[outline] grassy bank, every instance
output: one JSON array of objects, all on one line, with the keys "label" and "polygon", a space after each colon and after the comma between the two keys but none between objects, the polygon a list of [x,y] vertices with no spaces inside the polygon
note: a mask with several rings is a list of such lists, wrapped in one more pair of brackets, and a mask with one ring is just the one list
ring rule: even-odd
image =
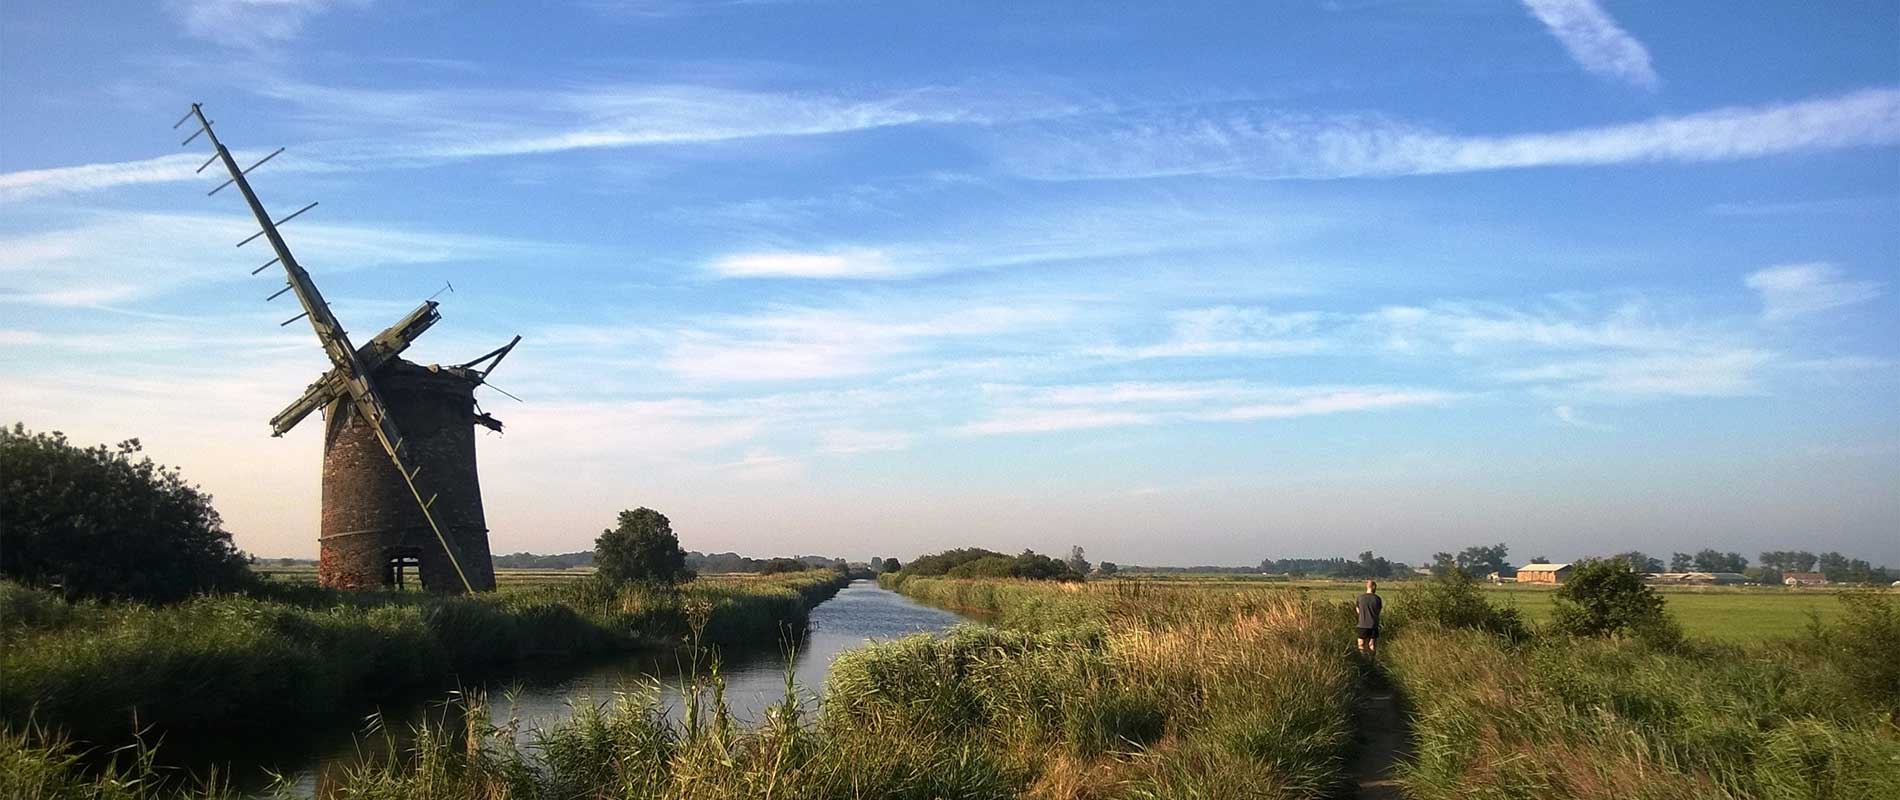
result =
[{"label": "grassy bank", "polygon": [[[612,707],[580,710],[569,722],[536,733],[534,747],[517,748],[510,724],[489,725],[487,714],[464,708],[446,713],[406,747],[321,787],[337,796],[368,798],[938,798],[1317,798],[1336,789],[1350,738],[1348,710],[1353,682],[1342,609],[1284,594],[1151,596],[1138,587],[1069,588],[999,582],[987,588],[920,581],[904,588],[921,595],[983,597],[989,608],[1016,628],[963,627],[940,639],[919,635],[840,656],[817,714],[790,701],[771,711],[758,727],[738,727],[725,712],[718,675],[704,673],[687,689],[689,711],[669,721],[650,695],[628,694]],[[34,768],[17,779],[19,795],[148,798],[159,793],[79,776],[49,751],[17,738],[0,740],[0,767],[13,760]]]},{"label": "grassy bank", "polygon": [[885,576],[885,583],[920,601],[985,614],[1008,632],[933,640],[912,639],[842,657],[827,696],[827,716],[889,715],[908,729],[979,734],[1000,763],[1020,768],[1030,795],[1054,797],[1318,797],[1337,788],[1351,739],[1350,708],[1356,676],[1349,660],[1347,617],[1341,607],[1283,592],[1235,592],[1135,583],[1078,584]]},{"label": "grassy bank", "polygon": [[765,577],[708,577],[688,584],[677,594],[614,589],[593,581],[574,581],[471,597],[447,597],[395,592],[338,592],[309,587],[280,587],[249,596],[202,597],[169,606],[66,604],[50,594],[0,582],[0,717],[14,732],[36,724],[86,742],[117,745],[144,727],[174,739],[270,729],[314,716],[354,712],[379,699],[492,674],[526,658],[582,656],[678,643],[698,623],[708,644],[731,646],[779,642],[784,628],[803,629],[809,608],[837,591],[846,581],[835,572],[824,571]]},{"label": "grassy bank", "polygon": [[[917,636],[852,651],[836,660],[819,711],[783,703],[754,728],[737,725],[726,711],[717,673],[702,673],[687,687],[688,713],[670,720],[638,690],[535,734],[534,747],[517,748],[512,724],[491,725],[485,713],[451,709],[408,744],[322,787],[336,796],[367,798],[1059,798],[1318,798],[1338,796],[1354,743],[1352,714],[1359,674],[1351,655],[1348,608],[1281,587],[1105,582],[1086,584],[885,577],[885,583],[926,602],[983,613],[999,627],[967,626],[940,638]],[[1422,598],[1395,593],[1383,658],[1411,716],[1417,751],[1402,775],[1411,798],[1615,798],[1882,798],[1900,778],[1900,674],[1891,656],[1900,633],[1900,612],[1889,595],[1861,594],[1836,614],[1843,622],[1801,638],[1744,646],[1699,639],[1655,645],[1632,639],[1571,639],[1541,631],[1511,643],[1478,631],[1446,628],[1410,605]],[[0,768],[24,764],[22,796],[154,797],[153,791],[83,776],[18,736],[0,739]],[[613,613],[569,597],[561,604],[584,616]]]},{"label": "grassy bank", "polygon": [[1390,670],[1413,708],[1418,753],[1405,778],[1414,798],[1659,798],[1881,798],[1900,786],[1900,683],[1893,660],[1900,617],[1892,596],[1866,595],[1849,598],[1839,627],[1806,637],[1744,646],[1704,640],[1660,647],[1629,639],[1576,640],[1544,635],[1516,647],[1474,631],[1415,624],[1397,632],[1388,648]]}]

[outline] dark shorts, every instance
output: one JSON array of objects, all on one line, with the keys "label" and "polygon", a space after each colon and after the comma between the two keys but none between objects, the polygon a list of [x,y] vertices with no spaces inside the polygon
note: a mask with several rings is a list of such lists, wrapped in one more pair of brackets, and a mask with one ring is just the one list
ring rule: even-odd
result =
[{"label": "dark shorts", "polygon": [[1357,635],[1360,640],[1376,640],[1379,636],[1379,628],[1376,626],[1372,627],[1363,627],[1357,628]]}]

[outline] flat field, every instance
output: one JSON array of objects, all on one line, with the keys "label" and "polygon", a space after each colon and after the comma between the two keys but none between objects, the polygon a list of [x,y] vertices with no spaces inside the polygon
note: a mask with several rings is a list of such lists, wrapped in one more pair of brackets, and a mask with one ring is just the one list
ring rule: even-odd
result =
[{"label": "flat field", "polygon": [[[593,569],[515,569],[499,568],[495,570],[498,589],[539,586],[564,582],[592,575]],[[317,574],[315,565],[278,566],[265,563],[253,564],[253,572],[271,580],[293,583],[317,583]]]},{"label": "flat field", "polygon": [[[1824,589],[1792,589],[1768,587],[1694,587],[1658,586],[1657,591],[1665,597],[1668,610],[1690,635],[1735,642],[1749,642],[1795,635],[1806,630],[1813,614],[1828,622],[1840,612],[1835,591]],[[1359,581],[1298,580],[1294,581],[1226,575],[1171,575],[1130,577],[1145,580],[1192,582],[1198,586],[1232,585],[1236,588],[1285,587],[1296,589],[1317,599],[1348,599],[1362,590]],[[1488,599],[1499,605],[1518,608],[1531,622],[1545,622],[1553,610],[1553,587],[1503,584],[1484,586]],[[1380,593],[1401,597],[1411,585],[1422,585],[1423,581],[1382,581]]]}]

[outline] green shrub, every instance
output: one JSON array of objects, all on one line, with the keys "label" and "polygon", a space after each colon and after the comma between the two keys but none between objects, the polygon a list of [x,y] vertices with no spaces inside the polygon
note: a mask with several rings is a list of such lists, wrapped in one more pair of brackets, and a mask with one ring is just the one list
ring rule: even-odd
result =
[{"label": "green shrub", "polygon": [[1402,590],[1393,613],[1395,625],[1387,626],[1396,630],[1412,620],[1430,621],[1446,628],[1479,630],[1514,642],[1526,639],[1530,633],[1517,609],[1495,606],[1486,599],[1476,579],[1463,570],[1454,566],[1440,571],[1420,588]]},{"label": "green shrub", "polygon": [[1681,632],[1664,611],[1665,601],[1620,559],[1587,560],[1576,565],[1570,578],[1555,593],[1552,623],[1555,629],[1568,635],[1584,637],[1619,635],[1636,635],[1657,644],[1671,644],[1681,640]]},{"label": "green shrub", "polygon": [[245,556],[235,547],[209,497],[187,482],[177,471],[137,456],[141,448],[136,438],[114,446],[75,447],[61,433],[29,433],[19,424],[0,432],[0,576],[35,586],[57,586],[69,597],[76,596],[174,602],[195,593],[236,589],[249,580]]},{"label": "green shrub", "polygon": [[1838,597],[1843,607],[1842,616],[1831,625],[1822,625],[1817,618],[1811,625],[1809,638],[1826,660],[1842,673],[1851,677],[1863,696],[1885,706],[1896,725],[1900,725],[1900,602],[1893,595],[1872,591],[1842,592]]}]

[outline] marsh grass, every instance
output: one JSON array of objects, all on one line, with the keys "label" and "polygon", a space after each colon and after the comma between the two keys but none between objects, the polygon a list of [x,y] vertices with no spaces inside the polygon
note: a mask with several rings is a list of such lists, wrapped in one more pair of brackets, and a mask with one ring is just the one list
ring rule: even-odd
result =
[{"label": "marsh grass", "polygon": [[[1019,627],[964,626],[941,638],[915,636],[851,651],[835,661],[820,709],[813,711],[792,691],[756,725],[736,725],[726,708],[718,658],[711,650],[690,660],[683,712],[668,718],[650,687],[633,687],[606,705],[580,707],[567,722],[531,733],[523,747],[517,721],[492,721],[479,696],[465,698],[419,725],[412,735],[379,739],[386,752],[326,777],[322,791],[352,798],[855,798],[1314,798],[1336,791],[1350,741],[1349,714],[1353,682],[1344,609],[1287,594],[1159,593],[1140,587],[956,587],[924,583],[907,589],[983,603]],[[707,645],[718,631],[719,606],[735,598],[724,589],[681,599],[567,597],[585,615],[679,613],[694,641]],[[156,797],[158,791],[111,796]],[[56,763],[42,752],[33,763]]]},{"label": "marsh grass", "polygon": [[201,597],[170,605],[66,603],[44,592],[0,582],[0,717],[11,731],[26,732],[31,721],[65,739],[114,747],[144,728],[176,740],[261,730],[348,710],[401,693],[482,677],[531,657],[572,657],[683,643],[689,604],[707,608],[700,644],[735,648],[751,641],[777,641],[785,630],[802,631],[810,608],[846,583],[838,572],[820,571],[757,578],[711,578],[689,584],[677,593],[614,589],[596,581],[576,581],[472,597],[443,597],[397,592],[340,593],[309,587],[287,587],[253,595]]},{"label": "marsh grass", "polygon": [[[1392,674],[1413,706],[1418,755],[1404,776],[1410,795],[1419,798],[1887,798],[1900,782],[1900,729],[1893,714],[1900,697],[1867,679],[1869,669],[1892,662],[1893,649],[1869,660],[1881,632],[1862,623],[1804,638],[1745,646],[1694,640],[1667,648],[1632,639],[1575,639],[1546,635],[1516,646],[1484,632],[1421,624],[1404,627],[1387,648]],[[1895,613],[1890,600],[1859,600],[1870,606],[1847,617]],[[1827,643],[1858,636],[1844,654],[1828,651]]]}]

